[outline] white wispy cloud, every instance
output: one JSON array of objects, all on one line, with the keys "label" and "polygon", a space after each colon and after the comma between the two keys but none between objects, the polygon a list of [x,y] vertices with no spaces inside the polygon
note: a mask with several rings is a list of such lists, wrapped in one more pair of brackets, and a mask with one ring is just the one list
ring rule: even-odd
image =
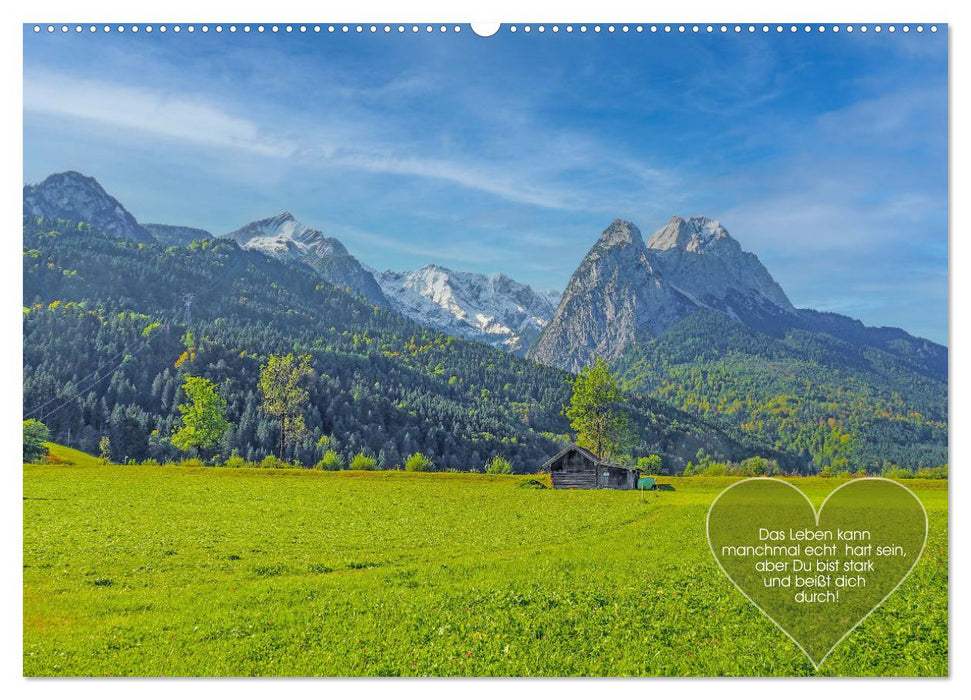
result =
[{"label": "white wispy cloud", "polygon": [[[375,87],[378,93],[345,88],[336,92],[340,99],[354,102],[322,115],[282,114],[279,118],[243,116],[211,96],[78,77],[49,70],[33,70],[24,76],[24,111],[84,121],[189,144],[238,151],[289,161],[309,169],[340,169],[437,181],[499,198],[508,202],[563,211],[629,211],[641,201],[675,191],[677,179],[673,174],[625,154],[612,154],[604,144],[519,117],[518,133],[495,134],[505,149],[491,154],[475,153],[452,143],[444,134],[437,144],[432,140],[394,138],[404,127],[385,111],[364,109],[360,102],[372,102],[387,93],[415,87],[412,79]],[[480,128],[509,128],[490,124],[485,116]]]},{"label": "white wispy cloud", "polygon": [[525,181],[507,172],[497,172],[494,168],[453,159],[372,154],[362,151],[349,151],[334,155],[330,160],[332,164],[379,173],[420,177],[444,181],[497,196],[509,201],[555,209],[577,209],[579,204],[563,191],[547,188]]},{"label": "white wispy cloud", "polygon": [[946,88],[941,84],[906,89],[900,89],[873,97],[861,99],[847,106],[821,114],[816,121],[816,130],[819,136],[834,144],[851,144],[857,147],[874,143],[883,148],[891,147],[907,147],[931,138],[943,140],[947,136],[941,129],[927,129],[926,124],[936,122],[943,126],[948,106],[943,98]]},{"label": "white wispy cloud", "polygon": [[106,125],[196,144],[242,150],[273,157],[288,157],[296,151],[296,144],[266,133],[254,121],[227,113],[203,98],[184,94],[175,95],[122,84],[77,78],[48,71],[36,71],[24,76],[24,111],[98,122]]}]

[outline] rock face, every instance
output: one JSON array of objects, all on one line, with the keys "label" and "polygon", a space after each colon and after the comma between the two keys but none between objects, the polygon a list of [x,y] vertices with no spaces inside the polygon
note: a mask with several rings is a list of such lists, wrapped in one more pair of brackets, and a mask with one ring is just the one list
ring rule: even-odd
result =
[{"label": "rock face", "polygon": [[23,190],[23,212],[25,216],[64,219],[88,224],[108,234],[140,242],[150,242],[154,240],[151,234],[113,197],[108,194],[95,179],[73,171],[68,171],[51,175],[37,185],[26,185]]},{"label": "rock face", "polygon": [[350,254],[340,241],[335,238],[326,237],[318,230],[300,223],[288,211],[273,217],[250,223],[224,236],[233,240],[246,249],[258,251],[279,259],[308,266],[317,272],[325,280],[337,287],[348,289],[353,293],[363,297],[376,306],[389,307],[389,303],[372,273]]},{"label": "rock face", "polygon": [[630,222],[617,219],[606,229],[573,274],[553,317],[526,356],[539,362],[575,371],[590,364],[597,356],[609,361],[617,357],[629,346],[655,336],[698,307],[687,295],[666,283],[658,267],[658,261],[648,249],[638,228]]},{"label": "rock face", "polygon": [[555,292],[536,292],[530,287],[501,274],[490,277],[476,273],[454,271],[431,263],[417,270],[401,273],[388,270],[377,277],[379,284],[395,310],[423,325],[445,333],[487,343],[517,354],[523,354],[553,315],[560,295]]},{"label": "rock face", "polygon": [[744,318],[753,313],[766,312],[772,314],[782,311],[792,313],[794,308],[781,288],[754,254],[742,250],[739,244],[718,221],[702,217],[682,218],[673,216],[664,226],[652,235],[647,244],[653,259],[668,283],[691,297],[698,304],[723,311],[736,318]]},{"label": "rock face", "polygon": [[185,246],[194,241],[214,238],[213,234],[205,230],[191,227],[160,224],[144,224],[145,227],[159,243],[168,246]]},{"label": "rock face", "polygon": [[606,229],[575,272],[552,319],[527,355],[534,360],[575,371],[590,364],[597,357],[612,361],[632,345],[655,337],[679,320],[702,308],[716,309],[753,326],[782,317],[795,319],[798,313],[779,286],[754,254],[744,251],[719,222],[702,217],[673,217],[645,243],[636,225],[617,219]]}]

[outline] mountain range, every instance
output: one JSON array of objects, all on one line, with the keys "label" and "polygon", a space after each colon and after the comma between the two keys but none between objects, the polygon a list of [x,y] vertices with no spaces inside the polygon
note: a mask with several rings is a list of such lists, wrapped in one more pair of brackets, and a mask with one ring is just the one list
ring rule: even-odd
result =
[{"label": "mountain range", "polygon": [[[185,457],[166,439],[177,425],[185,375],[202,376],[214,382],[227,402],[226,417],[233,424],[217,449],[221,460],[234,454],[251,461],[263,460],[279,446],[279,424],[262,409],[258,380],[268,354],[310,354],[314,371],[304,382],[310,401],[303,414],[308,432],[291,442],[286,458],[311,466],[331,452],[329,464],[349,464],[355,456],[367,455],[383,468],[400,468],[407,456],[421,451],[439,469],[482,470],[489,459],[501,454],[521,472],[533,471],[566,442],[569,424],[560,411],[571,393],[565,373],[480,343],[442,334],[322,281],[312,269],[244,248],[223,236],[182,246],[132,241],[107,234],[83,222],[24,217],[23,399],[25,416],[40,419],[49,427],[54,441],[97,454],[102,437],[108,437],[113,461],[153,459],[165,463]],[[718,426],[649,397],[630,397],[631,455],[660,454],[670,470],[677,471],[701,449],[736,460],[756,455],[777,459],[786,469],[802,468],[796,460],[730,427]],[[183,303],[186,291],[193,294],[191,318]]]},{"label": "mountain range", "polygon": [[754,253],[746,252],[718,221],[702,217],[683,218],[675,216],[644,242],[641,232],[633,223],[617,219],[605,230],[572,275],[555,314],[527,355],[532,359],[576,371],[600,357],[613,362],[630,349],[660,336],[676,323],[699,311],[716,311],[756,332],[777,334],[796,329],[830,334],[847,342],[879,349],[905,360],[929,376],[944,380],[947,375],[947,348],[894,328],[872,328],[846,316],[796,308]]},{"label": "mountain range", "polygon": [[182,247],[202,238],[225,241],[300,269],[374,307],[451,336],[477,341],[552,367],[575,372],[601,358],[610,362],[632,394],[648,396],[713,421],[727,431],[740,430],[817,468],[902,461],[940,463],[946,461],[947,387],[947,348],[894,328],[871,328],[845,316],[796,308],[759,259],[741,246],[718,221],[704,217],[673,217],[646,240],[634,223],[617,218],[601,234],[576,269],[563,293],[539,292],[508,277],[457,271],[431,264],[409,272],[376,271],[349,254],[342,242],[302,223],[286,212],[215,237],[200,228],[140,223],[92,178],[68,171],[24,188],[24,217],[85,222],[95,229],[126,240]]},{"label": "mountain range", "polygon": [[[452,270],[432,264],[413,271],[380,273],[356,260],[340,241],[298,221],[289,211],[272,217],[252,222],[219,237],[229,238],[245,249],[257,251],[287,262],[310,268],[328,283],[362,297],[375,306],[393,309],[419,323],[448,334],[482,342],[522,355],[554,313],[560,295],[553,291],[539,292],[502,274],[492,276]],[[189,245],[192,241],[218,237],[203,229],[162,224],[141,224],[93,178],[70,171],[49,176],[41,183],[24,187],[24,213],[29,216],[83,221],[100,230],[134,241],[156,240],[165,245]]]}]

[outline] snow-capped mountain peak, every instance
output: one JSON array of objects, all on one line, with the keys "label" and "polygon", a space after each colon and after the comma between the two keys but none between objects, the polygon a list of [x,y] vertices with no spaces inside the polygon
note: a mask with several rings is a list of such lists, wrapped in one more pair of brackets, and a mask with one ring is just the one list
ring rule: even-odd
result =
[{"label": "snow-capped mountain peak", "polygon": [[485,342],[515,352],[523,352],[553,315],[559,295],[554,292],[536,292],[530,287],[501,274],[490,276],[479,273],[455,271],[433,263],[415,270],[401,273],[388,270],[378,276],[378,281],[385,295],[399,312],[422,324],[447,333]]},{"label": "snow-capped mountain peak", "polygon": [[343,244],[335,238],[327,237],[320,231],[303,224],[287,211],[272,217],[252,222],[226,235],[245,249],[254,250],[285,261],[309,266],[333,285],[364,297],[373,305],[389,306],[372,273],[363,267],[357,259],[351,256]]},{"label": "snow-capped mountain peak", "polygon": [[227,235],[245,248],[258,250],[279,257],[295,258],[304,262],[309,258],[322,258],[330,256],[345,256],[349,254],[341,242],[334,238],[325,237],[321,231],[305,225],[295,219],[291,212],[283,212],[275,216],[250,223]]}]

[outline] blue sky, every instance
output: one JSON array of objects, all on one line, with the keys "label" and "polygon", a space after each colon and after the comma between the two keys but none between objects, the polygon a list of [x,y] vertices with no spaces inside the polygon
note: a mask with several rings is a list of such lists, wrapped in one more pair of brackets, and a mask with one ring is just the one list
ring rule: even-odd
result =
[{"label": "blue sky", "polygon": [[562,288],[599,233],[616,217],[633,220],[647,236],[673,215],[704,215],[719,219],[744,248],[757,254],[796,305],[844,313],[872,325],[893,325],[947,343],[947,32],[692,34],[507,32],[485,39],[470,33],[292,33],[40,33],[24,28],[24,182],[35,183],[51,173],[71,169],[94,176],[142,222],[191,225],[221,234],[283,210],[341,240],[364,262],[379,269],[409,270],[431,261],[461,270],[504,273],[540,288]]}]

